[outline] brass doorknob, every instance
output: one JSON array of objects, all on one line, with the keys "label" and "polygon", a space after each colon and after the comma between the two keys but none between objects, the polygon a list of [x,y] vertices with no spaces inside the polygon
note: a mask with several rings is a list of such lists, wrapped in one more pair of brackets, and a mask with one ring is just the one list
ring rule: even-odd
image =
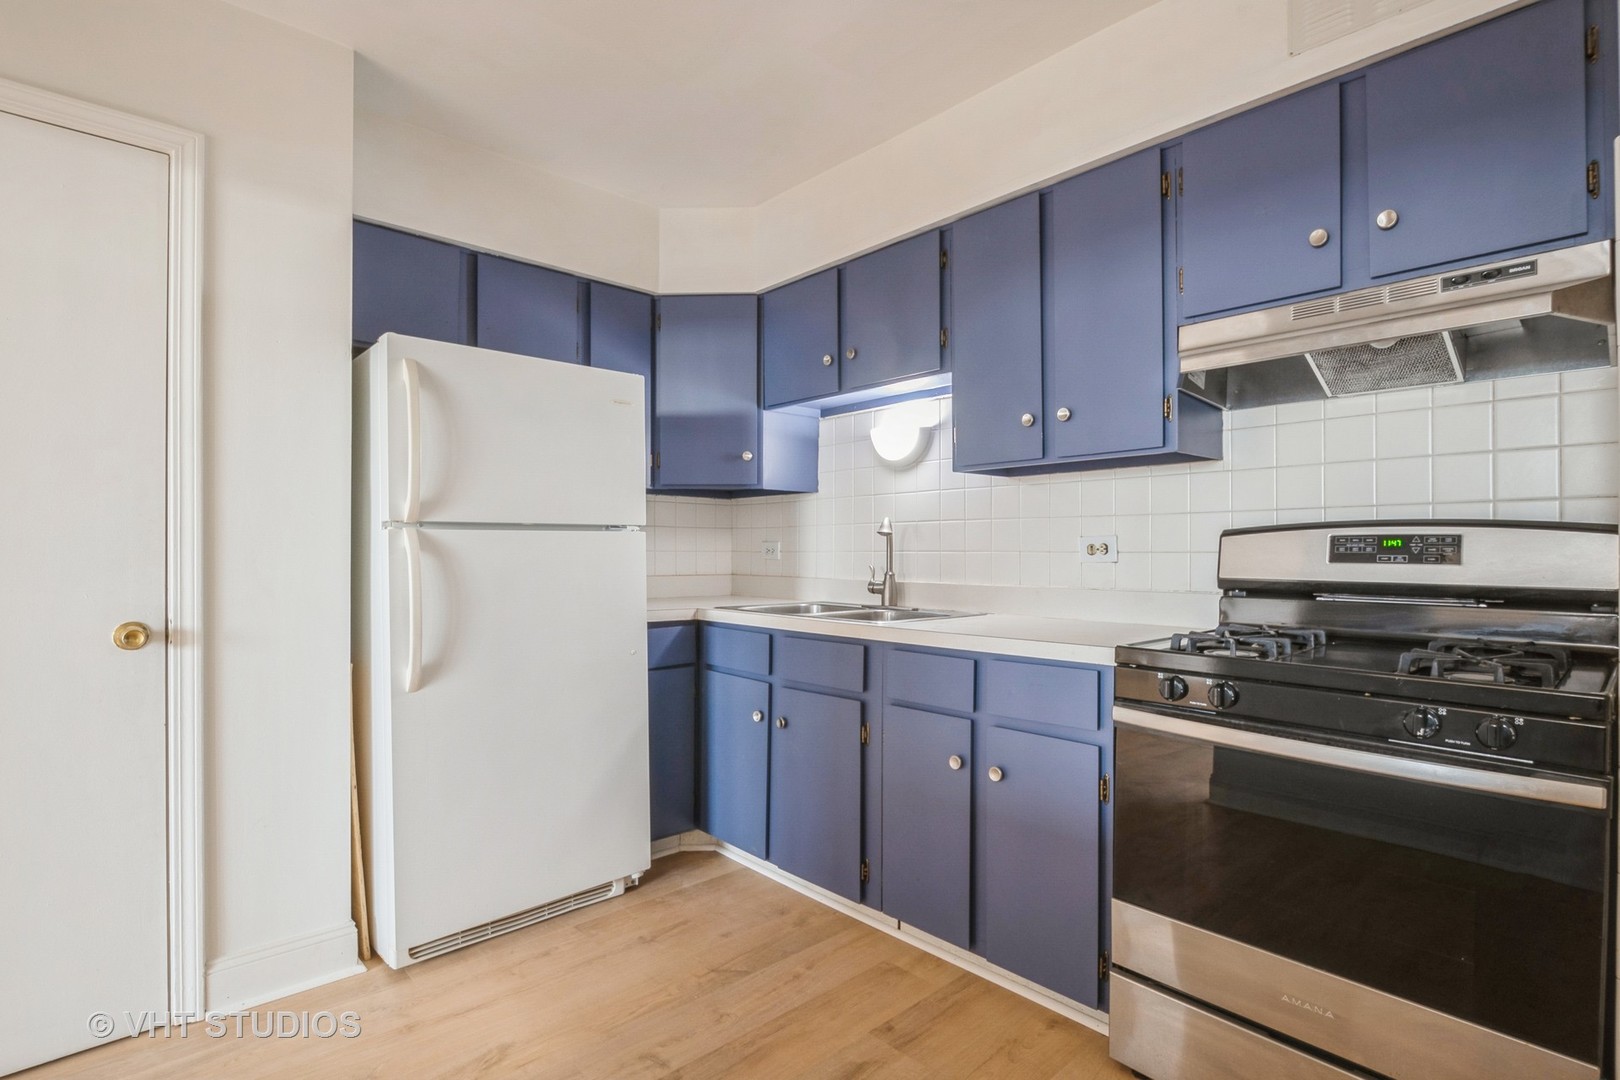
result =
[{"label": "brass doorknob", "polygon": [[140,650],[150,641],[151,633],[150,629],[143,623],[131,621],[118,625],[113,632],[112,637],[113,643],[120,649],[128,651]]}]

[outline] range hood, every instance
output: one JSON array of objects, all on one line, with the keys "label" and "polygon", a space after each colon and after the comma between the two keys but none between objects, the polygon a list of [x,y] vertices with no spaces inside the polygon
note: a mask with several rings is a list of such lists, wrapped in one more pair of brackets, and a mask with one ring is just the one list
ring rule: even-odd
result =
[{"label": "range hood", "polygon": [[1237,408],[1614,364],[1615,290],[1612,242],[1605,241],[1182,326],[1178,338],[1181,389],[1221,407]]}]

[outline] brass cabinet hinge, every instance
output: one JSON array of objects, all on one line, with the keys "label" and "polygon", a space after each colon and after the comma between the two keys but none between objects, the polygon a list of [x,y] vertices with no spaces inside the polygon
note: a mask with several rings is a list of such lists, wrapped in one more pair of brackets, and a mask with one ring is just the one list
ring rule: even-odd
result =
[{"label": "brass cabinet hinge", "polygon": [[870,865],[868,860],[862,859],[860,866],[860,881],[864,884],[869,882],[870,876]]},{"label": "brass cabinet hinge", "polygon": [[1161,172],[1160,183],[1160,189],[1161,197],[1168,198],[1171,193],[1171,179],[1169,171]]},{"label": "brass cabinet hinge", "polygon": [[1589,162],[1586,171],[1586,182],[1587,190],[1591,198],[1595,199],[1599,198],[1601,190],[1601,174],[1599,161],[1595,159]]},{"label": "brass cabinet hinge", "polygon": [[1184,173],[1182,168],[1178,167],[1176,171],[1177,183],[1177,196],[1184,195]]},{"label": "brass cabinet hinge", "polygon": [[1184,293],[1184,267],[1177,267],[1177,283],[1178,293]]},{"label": "brass cabinet hinge", "polygon": [[1598,59],[1599,51],[1600,30],[1598,26],[1594,24],[1587,28],[1585,36],[1585,55],[1588,62],[1594,62]]},{"label": "brass cabinet hinge", "polygon": [[1099,783],[1099,799],[1101,803],[1106,804],[1110,801],[1111,790],[1109,774],[1104,773],[1101,777]]},{"label": "brass cabinet hinge", "polygon": [[948,328],[942,327],[940,331],[939,342],[941,348],[946,348],[948,341]]},{"label": "brass cabinet hinge", "polygon": [[948,264],[948,251],[942,248],[940,252],[939,264],[941,269],[947,268]]},{"label": "brass cabinet hinge", "polygon": [[860,741],[861,745],[869,745],[870,739],[870,733],[869,724],[862,722],[860,729]]},{"label": "brass cabinet hinge", "polygon": [[1098,977],[1099,981],[1106,980],[1109,974],[1110,959],[1107,951],[1104,951],[1099,954],[1098,963]]},{"label": "brass cabinet hinge", "polygon": [[1162,413],[1164,420],[1169,421],[1173,419],[1172,399],[1172,395],[1166,395],[1163,400],[1162,407]]},{"label": "brass cabinet hinge", "polygon": [[655,316],[655,331],[661,331],[661,313]]}]

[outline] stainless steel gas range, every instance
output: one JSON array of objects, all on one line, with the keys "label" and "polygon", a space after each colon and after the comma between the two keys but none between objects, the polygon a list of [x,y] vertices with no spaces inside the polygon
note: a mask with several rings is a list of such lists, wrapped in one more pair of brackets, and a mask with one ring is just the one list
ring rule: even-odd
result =
[{"label": "stainless steel gas range", "polygon": [[1620,543],[1615,526],[1442,522],[1375,522],[1234,530],[1221,537],[1221,626],[1117,650],[1115,856],[1110,1046],[1113,1057],[1152,1080],[1238,1080],[1382,1076],[1404,1080],[1594,1080],[1604,1071],[1611,947],[1615,692]]}]

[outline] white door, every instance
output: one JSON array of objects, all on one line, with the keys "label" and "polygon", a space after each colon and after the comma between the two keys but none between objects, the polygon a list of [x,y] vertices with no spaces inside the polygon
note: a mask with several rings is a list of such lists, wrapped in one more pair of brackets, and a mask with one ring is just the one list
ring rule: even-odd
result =
[{"label": "white door", "polygon": [[[424,528],[389,530],[391,664],[374,668],[374,709],[387,702],[393,807],[391,851],[372,852],[391,864],[393,887],[376,898],[379,952],[394,966],[409,962],[408,948],[638,872],[650,865],[645,606],[645,533],[631,532]],[[406,533],[420,542],[420,675],[415,692],[406,692],[412,603]]]},{"label": "white door", "polygon": [[[167,1008],[165,643],[168,158],[159,153],[0,112],[0,927],[0,1075],[96,1044],[92,1015],[105,1012],[126,1032],[125,1015]],[[114,647],[114,627],[133,620],[151,628],[151,643],[130,652]]]},{"label": "white door", "polygon": [[645,518],[644,380],[640,376],[396,335],[385,335],[373,352],[372,385],[387,386],[391,516],[396,520],[447,522],[592,525],[641,525]]}]

